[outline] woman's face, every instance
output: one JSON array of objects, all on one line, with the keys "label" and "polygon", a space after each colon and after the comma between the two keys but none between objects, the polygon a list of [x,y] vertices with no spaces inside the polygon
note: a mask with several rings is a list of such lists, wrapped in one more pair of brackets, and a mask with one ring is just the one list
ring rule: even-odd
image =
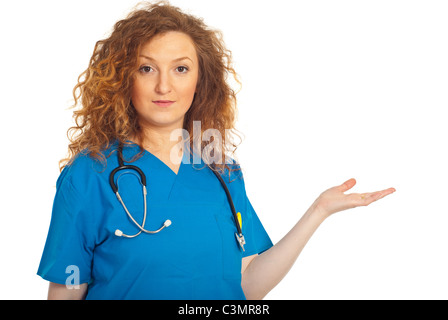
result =
[{"label": "woman's face", "polygon": [[139,69],[135,76],[131,94],[132,102],[137,112],[141,128],[182,128],[184,116],[192,104],[198,79],[198,62],[196,50],[190,37],[184,33],[171,31],[163,34],[157,35],[144,45],[138,58]]}]

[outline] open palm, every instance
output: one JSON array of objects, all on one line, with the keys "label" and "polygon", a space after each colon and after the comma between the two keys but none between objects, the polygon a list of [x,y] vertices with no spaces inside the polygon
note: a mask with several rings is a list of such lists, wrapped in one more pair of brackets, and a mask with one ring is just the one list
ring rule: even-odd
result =
[{"label": "open palm", "polygon": [[396,191],[394,188],[390,188],[379,191],[364,193],[357,193],[345,194],[345,192],[351,189],[356,184],[356,180],[352,178],[340,185],[331,188],[323,192],[316,200],[315,204],[319,211],[320,211],[327,216],[337,212],[361,206],[366,206]]}]

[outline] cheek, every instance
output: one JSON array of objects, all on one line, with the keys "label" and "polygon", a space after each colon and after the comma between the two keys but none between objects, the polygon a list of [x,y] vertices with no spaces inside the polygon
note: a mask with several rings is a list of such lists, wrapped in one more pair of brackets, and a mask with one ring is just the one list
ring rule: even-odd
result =
[{"label": "cheek", "polygon": [[144,91],[142,87],[138,81],[136,81],[133,85],[131,91],[131,98],[134,104],[138,101],[141,100],[144,94]]},{"label": "cheek", "polygon": [[182,87],[182,96],[189,100],[193,99],[194,95],[196,91],[196,81],[191,81],[190,83],[186,84]]}]

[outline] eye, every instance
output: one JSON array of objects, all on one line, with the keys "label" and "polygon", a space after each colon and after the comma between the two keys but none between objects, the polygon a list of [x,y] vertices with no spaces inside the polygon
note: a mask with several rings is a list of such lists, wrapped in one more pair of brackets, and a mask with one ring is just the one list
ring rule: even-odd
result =
[{"label": "eye", "polygon": [[142,73],[148,73],[152,71],[152,67],[148,66],[144,66],[140,67],[139,71]]},{"label": "eye", "polygon": [[188,70],[188,68],[184,66],[180,66],[175,69],[180,73],[186,73]]}]

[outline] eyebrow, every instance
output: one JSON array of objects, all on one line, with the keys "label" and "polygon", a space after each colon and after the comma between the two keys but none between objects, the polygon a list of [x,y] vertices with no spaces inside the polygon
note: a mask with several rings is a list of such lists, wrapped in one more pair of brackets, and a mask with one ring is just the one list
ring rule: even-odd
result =
[{"label": "eyebrow", "polygon": [[[193,62],[192,59],[188,58],[190,57],[184,56],[186,57],[175,58],[177,59],[172,60],[172,62],[176,62],[187,59],[191,61],[192,62]],[[144,55],[140,55],[140,57],[142,57],[152,61],[154,61],[156,60],[148,56]]]}]

